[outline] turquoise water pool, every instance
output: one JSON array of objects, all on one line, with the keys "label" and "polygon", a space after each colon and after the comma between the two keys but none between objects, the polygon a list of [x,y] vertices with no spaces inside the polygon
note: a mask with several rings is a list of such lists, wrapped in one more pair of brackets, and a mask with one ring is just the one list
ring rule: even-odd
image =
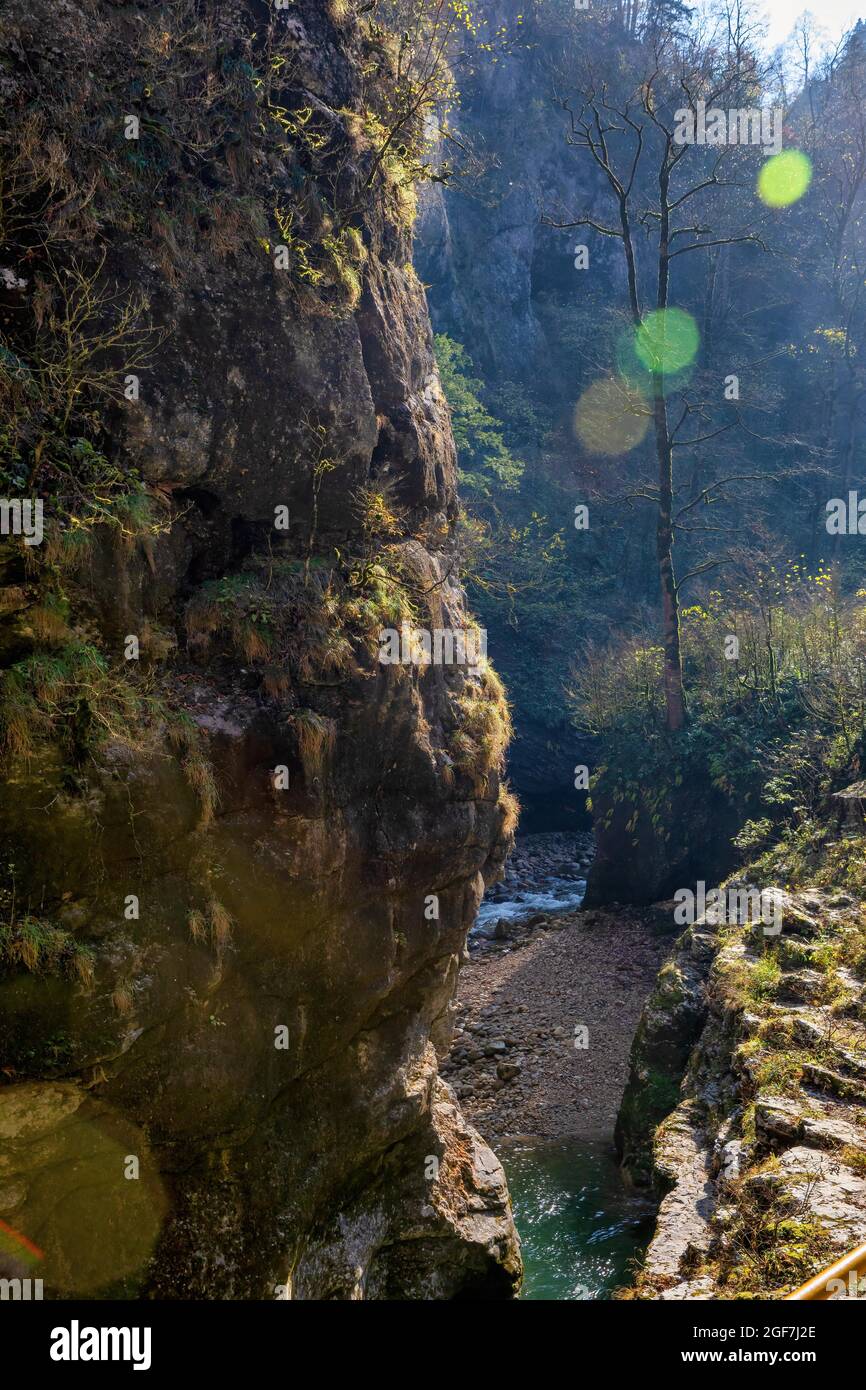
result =
[{"label": "turquoise water pool", "polygon": [[653,1209],[624,1185],[608,1144],[595,1141],[518,1139],[498,1143],[497,1152],[506,1171],[525,1262],[525,1281],[521,1297],[530,1300],[568,1300],[605,1299],[615,1288],[630,1282],[634,1259],[642,1254],[652,1234]]}]

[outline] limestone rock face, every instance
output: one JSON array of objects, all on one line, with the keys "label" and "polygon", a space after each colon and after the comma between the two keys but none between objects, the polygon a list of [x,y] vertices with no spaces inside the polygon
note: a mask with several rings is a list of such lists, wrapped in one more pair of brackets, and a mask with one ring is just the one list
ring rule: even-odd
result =
[{"label": "limestone rock face", "polygon": [[[434,185],[422,195],[419,225],[419,262],[423,279],[429,285],[435,329],[449,333],[466,346],[484,376],[516,382],[567,379],[570,366],[551,351],[539,299],[553,286],[572,286],[581,278],[574,268],[574,244],[587,241],[585,229],[563,226],[585,212],[604,221],[604,186],[567,145],[568,119],[556,100],[563,95],[564,51],[573,60],[575,38],[569,15],[547,6],[528,10],[516,0],[487,0],[479,9],[476,42],[499,48],[495,64],[476,63],[461,83],[460,131],[476,149],[481,171],[468,198],[458,180],[453,187]],[[603,237],[593,248],[593,271],[618,286],[625,283],[616,248],[605,246]],[[580,40],[583,54],[599,37],[590,29]]]},{"label": "limestone rock face", "polygon": [[674,945],[673,951],[658,976],[656,986],[644,1008],[632,1046],[628,1079],[616,1123],[615,1141],[624,1168],[639,1186],[651,1182],[653,1167],[652,1141],[656,1125],[668,1115],[678,1101],[680,1082],[693,1047],[698,1038],[707,1015],[705,984],[716,942],[703,923],[687,929]]},{"label": "limestone rock face", "polygon": [[[634,1178],[653,1181],[660,1203],[654,1233],[633,1296],[670,1300],[741,1297],[783,1297],[862,1241],[866,1152],[866,1034],[862,972],[844,964],[850,941],[858,939],[857,908],[848,895],[814,889],[777,894],[783,906],[780,935],[769,940],[753,925],[694,926],[680,938],[645,1011],[632,1051],[631,1072],[618,1122],[618,1136],[626,1167]],[[817,949],[821,970],[797,969],[804,955],[812,959]],[[848,1285],[832,1296],[857,1297]]]},{"label": "limestone rock face", "polygon": [[[111,171],[92,205],[79,190],[64,217],[94,216],[107,245],[95,271],[114,292],[144,296],[155,338],[136,402],[116,402],[103,422],[102,446],[124,471],[136,469],[166,524],[144,544],[99,533],[74,591],[109,665],[120,663],[123,635],[153,628],[169,636],[174,658],[148,667],[153,693],[171,704],[211,770],[215,792],[206,817],[188,755],[155,718],[146,737],[110,737],[76,777],[49,744],[12,768],[0,801],[0,834],[17,867],[16,902],[32,904],[91,951],[92,968],[80,976],[2,968],[0,981],[0,1219],[41,1249],[46,1296],[151,1295],[182,1298],[498,1298],[514,1296],[522,1270],[503,1171],[437,1074],[437,1050],[447,1047],[460,957],[484,887],[500,873],[511,830],[495,760],[474,753],[464,710],[495,718],[502,699],[459,667],[384,667],[356,625],[376,576],[358,492],[376,483],[397,518],[387,551],[424,624],[459,628],[467,621],[453,558],[454,444],[432,353],[424,293],[411,267],[410,223],[396,213],[399,189],[370,182],[376,139],[360,130],[375,71],[388,73],[388,47],[339,8],[301,0],[276,18],[254,0],[206,7],[213,83],[187,91],[189,61],[151,28],[158,7],[12,1],[4,15],[0,78],[11,129],[39,96],[43,137],[57,140],[86,193],[86,141],[76,143],[63,123],[80,118]],[[268,565],[278,505],[292,517],[283,555],[296,577],[278,615],[287,648],[273,651],[264,689],[256,642],[196,649],[186,617],[208,584],[245,575],[249,560],[261,561],[263,605],[278,609]],[[285,121],[277,150],[264,136],[255,74],[285,73],[272,99]],[[322,619],[314,640],[330,658],[296,663],[289,653],[310,634],[304,604],[314,591]],[[183,141],[158,138],[189,99],[192,115]],[[142,145],[124,146],[123,113],[141,113]],[[286,240],[291,273],[281,278],[270,253]],[[357,205],[341,243],[332,212]],[[31,284],[15,311],[33,312]],[[324,607],[341,584],[345,608]],[[248,215],[257,235],[236,231]]]}]

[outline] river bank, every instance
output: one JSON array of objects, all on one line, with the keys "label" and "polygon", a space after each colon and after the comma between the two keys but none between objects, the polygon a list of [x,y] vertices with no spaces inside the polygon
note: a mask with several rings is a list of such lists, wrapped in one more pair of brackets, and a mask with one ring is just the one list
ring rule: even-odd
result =
[{"label": "river bank", "polygon": [[587,837],[558,834],[521,837],[509,867],[523,904],[500,892],[494,901],[499,914],[490,936],[473,935],[459,986],[457,1030],[442,1072],[456,1091],[465,1114],[491,1144],[517,1135],[553,1139],[567,1136],[609,1141],[627,1075],[629,1050],[642,1009],[676,931],[671,920],[645,909],[530,911],[534,900],[546,891],[545,875],[568,850],[569,837],[579,866]]}]

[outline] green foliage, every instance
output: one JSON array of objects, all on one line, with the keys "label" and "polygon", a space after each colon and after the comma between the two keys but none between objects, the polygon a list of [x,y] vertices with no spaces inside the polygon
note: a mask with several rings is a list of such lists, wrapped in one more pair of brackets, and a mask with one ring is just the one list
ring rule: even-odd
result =
[{"label": "green foliage", "polygon": [[388,163],[396,161],[412,183],[428,177],[443,181],[450,177],[451,166],[440,158],[434,162],[438,135],[448,136],[448,115],[458,96],[452,61],[465,37],[477,34],[475,7],[462,0],[380,0],[370,24],[372,39],[379,42],[392,61],[391,80],[376,103],[383,134],[377,143],[375,169],[387,170]]},{"label": "green foliage", "polygon": [[751,972],[750,981],[750,991],[752,999],[757,1002],[769,998],[773,998],[782,975],[781,967],[777,956],[772,950],[767,950],[756,962]]},{"label": "green foliage", "polygon": [[[684,666],[690,677],[690,717],[686,729],[674,740],[665,734],[660,647],[642,638],[626,638],[602,648],[587,647],[574,671],[569,694],[577,723],[602,739],[604,756],[592,782],[598,802],[611,806],[634,797],[637,817],[649,817],[655,827],[670,835],[676,788],[690,784],[720,793],[743,822],[734,845],[749,858],[779,835],[779,824],[810,824],[832,790],[860,773],[866,741],[866,609],[862,593],[843,600],[825,570],[809,576],[793,567],[781,577],[761,576],[750,597],[743,589],[727,600],[718,590],[683,613]],[[725,659],[725,642],[731,633],[740,639],[739,660]]]},{"label": "green foliage", "polygon": [[767,845],[773,836],[773,824],[767,817],[759,820],[748,820],[734,838],[733,844],[743,855],[750,855]]},{"label": "green foliage", "polygon": [[97,648],[73,636],[54,651],[37,651],[0,673],[0,742],[6,756],[29,758],[40,740],[57,743],[74,764],[80,764],[93,747],[107,736],[128,743],[142,712],[142,697],[127,679],[113,672]]},{"label": "green foliage", "polygon": [[490,414],[482,402],[483,382],[471,375],[473,366],[463,347],[445,335],[440,334],[435,337],[436,356],[443,388],[450,407],[454,437],[458,453],[460,481],[466,493],[475,498],[499,500],[499,492],[517,488],[524,471],[523,463],[512,456],[504,440],[501,423]]},{"label": "green foliage", "polygon": [[585,613],[593,587],[576,569],[564,526],[550,521],[551,514],[565,515],[571,511],[561,489],[529,457],[537,454],[549,421],[526,389],[513,382],[500,382],[491,390],[473,374],[472,362],[461,345],[444,335],[436,337],[437,358],[444,390],[451,409],[465,509],[460,520],[461,569],[473,606],[496,642],[500,667],[519,708],[557,710],[562,706],[563,612],[575,621]]},{"label": "green foliage", "polygon": [[[291,702],[294,684],[335,682],[356,673],[361,656],[377,652],[379,630],[415,620],[416,612],[398,546],[386,545],[367,558],[349,560],[335,554],[331,562],[310,565],[288,554],[252,557],[241,572],[202,585],[186,609],[186,625],[190,650],[204,657],[222,648],[243,660],[260,679],[264,693],[274,700]],[[383,526],[390,515],[368,497],[366,514],[376,528]]]}]

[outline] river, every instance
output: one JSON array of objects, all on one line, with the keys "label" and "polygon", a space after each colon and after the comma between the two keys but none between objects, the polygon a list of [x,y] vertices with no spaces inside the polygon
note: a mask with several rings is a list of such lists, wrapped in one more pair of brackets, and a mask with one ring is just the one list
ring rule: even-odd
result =
[{"label": "river", "polygon": [[[518,837],[502,881],[486,893],[470,938],[470,957],[460,980],[461,1027],[446,1071],[467,1114],[492,1145],[506,1171],[525,1262],[524,1300],[567,1300],[608,1299],[614,1290],[631,1282],[632,1270],[652,1236],[654,1206],[625,1186],[613,1155],[612,1130],[625,1078],[631,1038],[667,947],[640,914],[620,909],[585,914],[581,908],[593,851],[592,835],[582,832],[549,832]],[[590,1043],[587,1051],[576,1051],[572,1041],[575,1021],[588,1024]]]},{"label": "river", "polygon": [[633,1261],[641,1256],[653,1232],[653,1207],[625,1187],[607,1142],[566,1138],[553,1140],[531,1138],[506,1141],[497,1147],[508,1179],[525,1265],[523,1300],[583,1300],[608,1298],[614,1289],[630,1282]]}]

